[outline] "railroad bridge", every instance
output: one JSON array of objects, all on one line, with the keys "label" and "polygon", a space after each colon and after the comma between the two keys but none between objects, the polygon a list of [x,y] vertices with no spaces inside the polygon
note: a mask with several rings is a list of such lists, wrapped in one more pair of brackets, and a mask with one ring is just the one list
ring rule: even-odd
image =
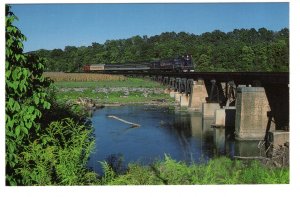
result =
[{"label": "railroad bridge", "polygon": [[[167,87],[166,91],[172,97],[174,97],[181,107],[185,107],[189,110],[202,112],[204,118],[214,118],[215,122],[214,126],[231,127],[235,127],[235,138],[239,140],[261,140],[265,139],[268,133],[276,131],[279,137],[282,133],[285,139],[289,129],[289,72],[185,72],[140,72],[134,71],[129,73],[114,73],[117,74],[122,74],[142,76],[149,76],[154,80],[159,82]],[[271,136],[276,136],[273,132]]]}]

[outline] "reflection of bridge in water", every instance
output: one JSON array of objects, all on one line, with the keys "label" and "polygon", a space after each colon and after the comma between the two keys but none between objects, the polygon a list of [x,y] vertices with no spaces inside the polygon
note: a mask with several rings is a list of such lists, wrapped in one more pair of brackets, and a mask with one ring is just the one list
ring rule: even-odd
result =
[{"label": "reflection of bridge in water", "polygon": [[[210,127],[215,120],[211,118],[203,118],[202,114],[198,112],[187,113],[183,112],[178,112],[183,114],[176,116],[174,127],[186,161],[195,161],[201,158],[205,160],[212,157],[225,155],[230,157],[239,156],[247,157],[250,156],[263,156],[259,147],[258,148],[259,141],[236,141],[233,136],[234,131],[234,127],[220,128],[216,128]],[[190,148],[195,147],[194,144],[197,144],[197,151]],[[203,155],[207,158],[202,158]]]}]

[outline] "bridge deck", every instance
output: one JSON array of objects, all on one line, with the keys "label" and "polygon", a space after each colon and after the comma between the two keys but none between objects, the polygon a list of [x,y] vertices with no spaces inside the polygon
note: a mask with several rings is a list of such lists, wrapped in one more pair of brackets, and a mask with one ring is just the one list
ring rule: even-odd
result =
[{"label": "bridge deck", "polygon": [[228,81],[233,80],[238,83],[240,84],[245,83],[251,83],[254,81],[258,81],[264,84],[289,84],[289,72],[160,72],[146,71],[148,72],[142,71],[116,71],[112,72],[106,72],[104,73],[111,74],[133,75],[148,76],[159,76],[181,78],[188,78],[196,80],[200,78],[204,80],[209,80],[214,79],[218,81]]}]

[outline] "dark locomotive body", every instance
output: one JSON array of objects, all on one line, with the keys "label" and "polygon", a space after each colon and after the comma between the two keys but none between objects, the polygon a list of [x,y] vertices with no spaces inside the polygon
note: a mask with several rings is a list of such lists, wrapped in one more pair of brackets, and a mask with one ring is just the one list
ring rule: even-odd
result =
[{"label": "dark locomotive body", "polygon": [[86,72],[102,72],[109,71],[107,72],[114,71],[158,71],[162,70],[166,71],[187,72],[193,72],[194,70],[194,66],[192,61],[192,57],[190,55],[186,55],[184,56],[172,59],[166,59],[158,61],[154,61],[149,63],[133,64],[96,64],[86,65],[83,67],[83,71]]},{"label": "dark locomotive body", "polygon": [[184,55],[186,56],[178,57],[179,58],[160,60],[162,61],[151,62],[151,69],[154,70],[166,70],[177,71],[181,71],[185,72],[194,71],[194,67],[191,56],[189,55]]}]

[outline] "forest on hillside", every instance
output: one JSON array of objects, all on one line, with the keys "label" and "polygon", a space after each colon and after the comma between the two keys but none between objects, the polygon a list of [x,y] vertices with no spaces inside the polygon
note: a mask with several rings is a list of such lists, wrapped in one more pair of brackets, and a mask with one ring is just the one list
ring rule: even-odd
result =
[{"label": "forest on hillside", "polygon": [[272,31],[265,28],[256,29],[252,28],[250,29],[236,29],[226,33],[219,30],[208,32],[198,35],[182,32],[178,33],[172,32],[166,32],[151,37],[145,36],[134,36],[128,39],[108,40],[103,44],[93,42],[91,46],[83,46],[79,47],[71,46],[67,46],[63,49],[57,49],[49,50],[41,49],[37,51],[30,52],[46,59],[46,71],[79,71],[84,64],[107,63],[117,63],[148,62],[159,59],[172,58],[186,54],[191,54],[197,71],[267,71],[274,72],[289,71],[289,29],[285,28],[278,31]]}]

